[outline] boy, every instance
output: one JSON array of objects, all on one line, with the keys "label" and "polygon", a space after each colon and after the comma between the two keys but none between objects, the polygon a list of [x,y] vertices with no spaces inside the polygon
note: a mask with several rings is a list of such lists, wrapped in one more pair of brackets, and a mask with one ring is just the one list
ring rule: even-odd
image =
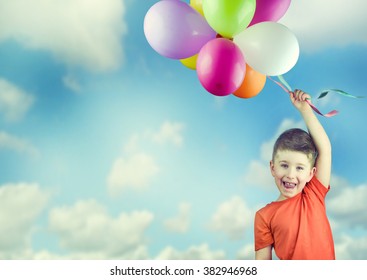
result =
[{"label": "boy", "polygon": [[272,159],[270,163],[271,172],[280,193],[278,199],[256,212],[255,219],[255,259],[272,259],[272,248],[275,252],[279,259],[335,259],[334,244],[331,230],[325,208],[325,197],[329,189],[331,170],[331,144],[326,133],[306,100],[311,97],[300,89],[290,93],[290,98],[296,109],[300,112],[309,132],[298,129],[287,130],[279,137],[274,146]]}]

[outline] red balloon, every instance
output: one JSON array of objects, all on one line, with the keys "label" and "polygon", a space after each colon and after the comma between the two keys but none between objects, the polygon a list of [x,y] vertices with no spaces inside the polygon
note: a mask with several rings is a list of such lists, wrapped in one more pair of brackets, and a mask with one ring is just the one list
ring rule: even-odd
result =
[{"label": "red balloon", "polygon": [[203,46],[198,55],[196,67],[198,77],[201,83],[206,90],[216,96],[225,96],[230,94],[237,90],[244,80],[246,69],[246,64],[242,53],[238,46],[231,40],[223,38],[218,38],[210,41]]}]

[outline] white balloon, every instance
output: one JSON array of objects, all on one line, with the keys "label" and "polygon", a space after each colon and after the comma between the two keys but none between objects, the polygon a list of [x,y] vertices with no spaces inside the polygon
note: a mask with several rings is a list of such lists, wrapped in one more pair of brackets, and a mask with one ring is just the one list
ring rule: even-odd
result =
[{"label": "white balloon", "polygon": [[234,41],[239,47],[243,53],[247,64],[251,66],[255,70],[263,74],[270,76],[275,76],[284,74],[294,67],[299,57],[299,46],[298,41],[294,34],[285,26],[279,23],[273,22],[263,22],[253,25],[246,29],[235,37]]}]

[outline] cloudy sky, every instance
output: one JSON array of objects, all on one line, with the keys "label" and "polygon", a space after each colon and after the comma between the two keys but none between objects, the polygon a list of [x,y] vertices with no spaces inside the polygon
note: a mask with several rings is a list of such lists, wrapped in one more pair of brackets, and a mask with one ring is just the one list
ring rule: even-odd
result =
[{"label": "cloudy sky", "polygon": [[[289,102],[287,95],[269,79],[258,97],[245,100],[233,96],[215,97],[203,89],[194,70],[188,69],[178,61],[160,56],[148,44],[143,31],[144,15],[158,1],[118,0],[0,0],[0,259],[253,259],[253,219],[255,211],[278,196],[268,166],[271,148],[276,136],[286,128],[302,126],[301,118]],[[366,95],[367,38],[365,34],[367,19],[363,13],[367,7],[364,0],[293,1],[281,22],[290,28],[299,40],[300,56],[296,66],[283,76],[295,88],[301,88],[316,97],[323,89],[338,88],[355,95]],[[340,114],[331,118],[319,117],[333,143],[333,169],[331,189],[327,198],[328,212],[332,225],[338,259],[367,259],[367,192],[366,159],[367,155],[366,100],[347,98],[332,93],[323,100],[313,102],[322,112],[338,109]]]}]

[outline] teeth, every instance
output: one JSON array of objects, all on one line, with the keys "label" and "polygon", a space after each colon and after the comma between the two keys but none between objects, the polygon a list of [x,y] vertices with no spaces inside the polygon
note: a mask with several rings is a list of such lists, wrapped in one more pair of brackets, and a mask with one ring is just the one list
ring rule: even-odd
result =
[{"label": "teeth", "polygon": [[293,183],[292,183],[284,182],[284,186],[287,188],[293,188],[297,185]]}]

